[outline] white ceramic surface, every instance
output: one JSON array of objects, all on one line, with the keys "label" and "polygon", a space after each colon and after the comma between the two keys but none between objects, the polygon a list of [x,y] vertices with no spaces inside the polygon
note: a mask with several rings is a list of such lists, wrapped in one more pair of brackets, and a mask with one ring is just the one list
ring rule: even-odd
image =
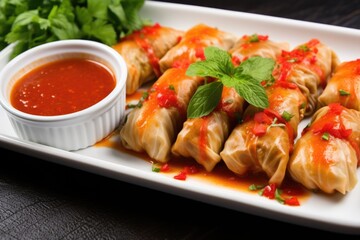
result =
[{"label": "white ceramic surface", "polygon": [[[151,165],[143,160],[112,148],[102,147],[91,147],[78,151],[70,152],[22,140],[17,137],[3,110],[0,108],[0,146],[61,164],[99,174],[120,180],[173,194],[219,206],[264,217],[330,231],[347,233],[360,234],[360,183],[352,191],[345,196],[336,195],[330,196],[319,194],[312,194],[309,199],[302,203],[300,207],[289,207],[259,196],[234,189],[212,184],[208,182],[190,178],[185,181],[178,181],[169,176],[152,172]],[[336,51],[342,61],[355,59],[360,57],[360,30],[351,29],[280,18],[230,11],[176,4],[147,1],[141,12],[142,16],[152,19],[161,24],[185,30],[198,23],[205,23],[239,35],[256,33],[261,34],[268,34],[270,38],[276,41],[286,41],[295,46],[312,38],[319,38]],[[299,131],[309,122],[305,120],[301,124]],[[0,57],[0,64],[7,56],[3,53]],[[113,140],[118,141],[119,136],[115,135]],[[360,168],[357,176],[360,180]]]},{"label": "white ceramic surface", "polygon": [[[66,150],[78,150],[92,145],[109,135],[119,124],[124,115],[125,109],[125,86],[127,74],[127,70],[124,59],[113,49],[103,44],[92,41],[80,40],[67,40],[49,43],[33,48],[25,52],[8,62],[0,73],[0,103],[7,113],[13,128],[17,134],[22,139],[27,140],[55,147]],[[83,110],[68,114],[53,116],[43,116],[28,114],[15,109],[9,102],[11,89],[16,80],[30,71],[35,68],[46,63],[70,57],[82,57],[96,61],[105,65],[110,69],[114,76],[116,81],[115,87],[109,95],[99,102]]]}]

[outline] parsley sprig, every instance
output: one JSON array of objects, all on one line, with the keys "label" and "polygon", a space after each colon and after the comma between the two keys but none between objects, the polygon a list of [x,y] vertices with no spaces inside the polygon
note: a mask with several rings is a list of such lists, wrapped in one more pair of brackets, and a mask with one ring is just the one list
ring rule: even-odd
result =
[{"label": "parsley sprig", "polygon": [[138,14],[144,3],[144,0],[48,0],[44,1],[40,0],[0,0],[0,50],[12,43],[16,43],[11,57],[14,57],[24,51],[41,44],[58,40],[71,39],[87,39],[101,42],[108,45],[113,45],[123,36],[135,30],[140,29],[145,22]]},{"label": "parsley sprig", "polygon": [[264,87],[261,84],[262,81],[270,81],[273,79],[272,72],[275,65],[275,61],[269,58],[263,58],[258,56],[249,58],[241,63],[238,67],[234,67],[231,60],[231,55],[227,52],[217,47],[210,46],[205,48],[204,52],[205,56],[205,60],[193,63],[188,67],[186,74],[190,76],[210,77],[216,79],[215,81],[200,86],[192,97],[187,110],[187,114],[188,118],[193,118],[205,116],[211,113],[217,106],[221,98],[223,86],[229,87],[233,87],[239,95],[243,97],[248,103],[260,108],[267,108],[269,103]]}]

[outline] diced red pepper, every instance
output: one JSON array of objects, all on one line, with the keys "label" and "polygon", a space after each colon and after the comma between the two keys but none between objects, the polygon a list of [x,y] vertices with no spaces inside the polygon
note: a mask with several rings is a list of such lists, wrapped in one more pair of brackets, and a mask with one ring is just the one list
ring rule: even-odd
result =
[{"label": "diced red pepper", "polygon": [[263,136],[267,131],[267,129],[268,125],[261,123],[255,122],[255,124],[252,130],[253,134],[257,136]]},{"label": "diced red pepper", "polygon": [[203,60],[205,60],[204,48],[202,47],[197,47],[195,50],[195,56],[200,59]]},{"label": "diced red pepper", "polygon": [[327,106],[329,107],[329,112],[333,113],[337,115],[340,115],[342,111],[345,108],[339,103],[331,103]]},{"label": "diced red pepper", "polygon": [[187,175],[184,171],[181,171],[180,173],[174,176],[174,179],[180,180],[184,180],[182,181],[186,180],[187,176]]},{"label": "diced red pepper", "polygon": [[273,120],[272,118],[268,116],[265,112],[259,112],[254,115],[254,121],[258,123],[260,123],[271,124]]},{"label": "diced red pepper", "polygon": [[285,199],[285,205],[296,206],[300,206],[300,204],[297,198],[295,197],[292,197]]},{"label": "diced red pepper", "polygon": [[173,107],[180,108],[179,106],[177,97],[176,92],[175,90],[170,88],[170,86],[163,86],[165,87],[160,87],[156,88],[157,93],[158,92],[156,96],[157,101],[160,107],[168,108]]},{"label": "diced red pepper", "polygon": [[264,196],[270,199],[274,199],[275,198],[276,184],[272,183],[268,185],[264,188],[263,192],[263,196]]},{"label": "diced red pepper", "polygon": [[168,163],[165,163],[165,164],[161,166],[160,171],[162,172],[166,172],[170,170],[170,167]]}]

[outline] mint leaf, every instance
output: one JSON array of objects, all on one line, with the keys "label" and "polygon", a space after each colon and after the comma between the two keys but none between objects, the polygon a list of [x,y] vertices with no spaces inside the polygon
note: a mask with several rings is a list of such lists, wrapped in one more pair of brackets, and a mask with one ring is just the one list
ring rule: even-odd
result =
[{"label": "mint leaf", "polygon": [[200,86],[197,90],[195,94],[191,98],[189,106],[187,110],[187,117],[190,118],[202,117],[207,115],[213,111],[215,109],[219,102],[222,94],[223,84],[220,82],[216,81],[211,83]]},{"label": "mint leaf", "polygon": [[272,72],[274,68],[275,64],[275,60],[268,58],[264,58],[257,56],[253,57],[251,57],[246,60],[239,65],[236,70],[235,75],[239,76],[242,75],[248,75],[260,82],[271,79],[272,77]]},{"label": "mint leaf", "polygon": [[231,55],[227,52],[217,47],[210,46],[206,48],[205,47],[204,53],[206,60],[209,61],[217,63],[218,67],[221,72],[225,74],[232,75],[234,70],[234,67],[231,60]]},{"label": "mint leaf", "polygon": [[235,87],[234,87],[237,93],[241,96],[250,104],[263,109],[268,107],[269,105],[268,99],[266,93],[265,88],[263,87],[258,83],[250,76],[246,75],[242,75],[241,78],[238,78]]},{"label": "mint leaf", "polygon": [[204,53],[206,60],[201,61],[193,63],[188,68],[186,73],[188,76],[192,76],[211,77],[220,79],[227,76],[232,75],[234,71],[234,67],[231,61],[231,57],[229,53],[216,47],[211,46],[204,49]]},{"label": "mint leaf", "polygon": [[225,74],[227,73],[223,73],[221,68],[220,68],[219,64],[213,61],[203,60],[205,61],[202,61],[196,62],[190,65],[187,70],[186,73],[188,76],[197,76],[206,77],[221,78],[227,75]]},{"label": "mint leaf", "polygon": [[244,98],[250,104],[260,108],[267,108],[269,104],[265,89],[260,82],[273,80],[272,72],[275,65],[275,61],[269,58],[256,57],[252,57],[243,62],[236,69],[231,62],[231,55],[226,51],[216,47],[211,46],[204,49],[205,60],[193,63],[187,69],[186,74],[190,76],[211,77],[217,79],[216,85],[204,86],[199,87],[194,96],[190,101],[188,108],[188,117],[192,118],[205,116],[213,111],[218,104],[221,98],[220,88],[222,90],[223,86],[234,88],[238,94]]}]

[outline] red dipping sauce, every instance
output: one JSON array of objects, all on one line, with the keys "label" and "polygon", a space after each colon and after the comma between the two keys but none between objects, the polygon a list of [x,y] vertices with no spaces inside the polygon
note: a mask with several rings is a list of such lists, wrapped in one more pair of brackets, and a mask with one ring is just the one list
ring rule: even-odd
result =
[{"label": "red dipping sauce", "polygon": [[23,112],[36,115],[51,116],[67,114],[79,111],[87,108],[95,104],[105,98],[115,87],[115,79],[111,71],[105,66],[95,61],[79,58],[70,58],[56,61],[43,65],[32,70],[17,81],[12,89],[10,97],[11,104],[17,109]]}]

